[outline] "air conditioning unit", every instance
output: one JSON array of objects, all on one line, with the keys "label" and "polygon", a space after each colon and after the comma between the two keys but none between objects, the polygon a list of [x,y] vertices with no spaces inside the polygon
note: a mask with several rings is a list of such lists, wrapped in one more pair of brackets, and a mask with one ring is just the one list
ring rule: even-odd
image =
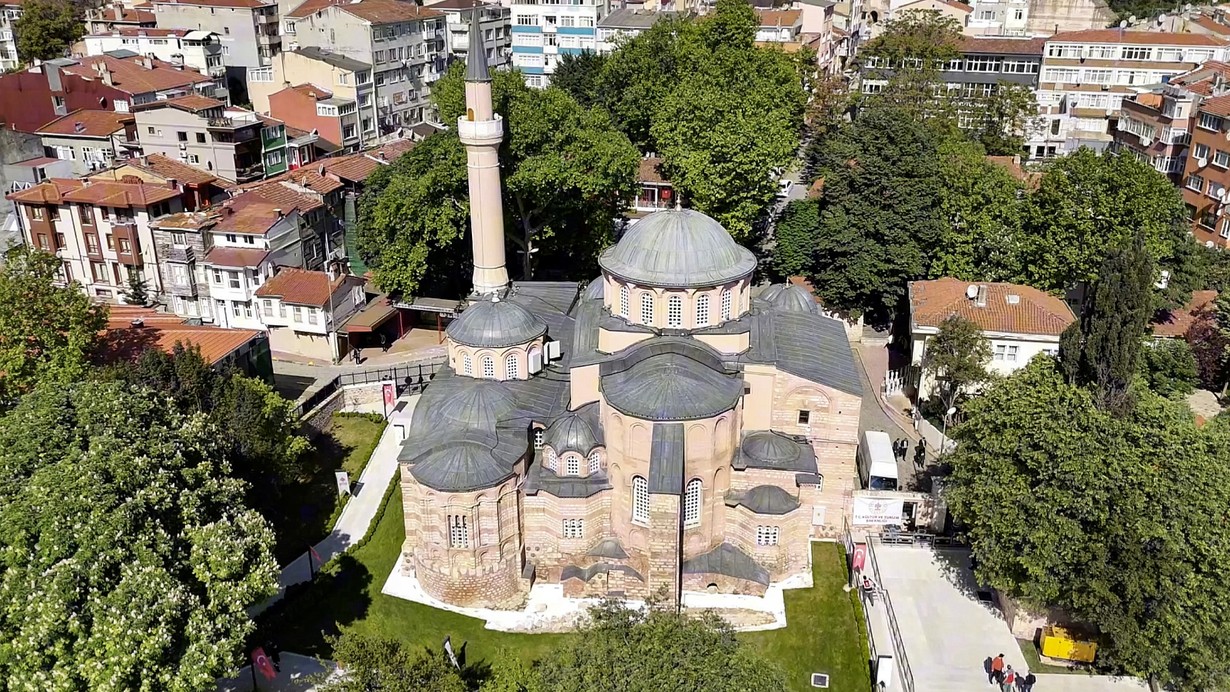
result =
[{"label": "air conditioning unit", "polygon": [[541,371],[543,366],[543,356],[541,350],[535,350],[530,352],[529,357],[529,364],[528,368],[531,375]]},{"label": "air conditioning unit", "polygon": [[559,359],[561,356],[561,345],[559,341],[550,341],[545,344],[548,361],[553,361]]}]

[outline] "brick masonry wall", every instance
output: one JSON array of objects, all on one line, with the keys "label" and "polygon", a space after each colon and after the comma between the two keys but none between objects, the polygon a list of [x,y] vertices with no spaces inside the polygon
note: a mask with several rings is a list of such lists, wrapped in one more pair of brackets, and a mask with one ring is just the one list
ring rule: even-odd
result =
[{"label": "brick masonry wall", "polygon": [[346,403],[341,389],[331,395],[302,417],[302,422],[304,433],[313,440],[330,426],[334,413],[344,410]]}]

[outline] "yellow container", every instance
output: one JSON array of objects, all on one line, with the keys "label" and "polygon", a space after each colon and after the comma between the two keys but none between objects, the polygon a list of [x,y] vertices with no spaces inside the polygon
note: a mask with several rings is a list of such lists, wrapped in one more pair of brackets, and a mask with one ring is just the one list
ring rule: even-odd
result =
[{"label": "yellow container", "polygon": [[1097,643],[1077,640],[1073,634],[1064,628],[1051,626],[1043,629],[1041,640],[1041,654],[1047,657],[1058,659],[1089,663],[1093,662],[1096,655]]}]

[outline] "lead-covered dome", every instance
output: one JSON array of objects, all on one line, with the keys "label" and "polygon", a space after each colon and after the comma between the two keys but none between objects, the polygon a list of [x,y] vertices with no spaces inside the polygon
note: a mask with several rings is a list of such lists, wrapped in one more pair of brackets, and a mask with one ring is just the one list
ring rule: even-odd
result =
[{"label": "lead-covered dome", "polygon": [[715,220],[697,211],[677,209],[654,212],[635,224],[616,245],[603,252],[598,262],[603,269],[619,278],[638,285],[657,287],[711,287],[733,282],[751,274],[757,265],[754,254],[737,244],[726,230]]},{"label": "lead-covered dome", "polygon": [[459,317],[451,322],[446,329],[446,334],[454,343],[477,348],[499,348],[525,344],[545,334],[548,326],[540,319],[521,306],[508,301],[491,300],[474,303],[463,311]]},{"label": "lead-covered dome", "polygon": [[779,311],[816,314],[818,310],[814,295],[805,287],[791,284],[783,287],[773,295],[770,301],[772,308]]},{"label": "lead-covered dome", "polygon": [[575,452],[583,456],[588,455],[599,443],[598,437],[588,421],[576,413],[569,412],[554,421],[547,429],[544,436],[544,444],[549,445],[558,455],[567,452]]}]

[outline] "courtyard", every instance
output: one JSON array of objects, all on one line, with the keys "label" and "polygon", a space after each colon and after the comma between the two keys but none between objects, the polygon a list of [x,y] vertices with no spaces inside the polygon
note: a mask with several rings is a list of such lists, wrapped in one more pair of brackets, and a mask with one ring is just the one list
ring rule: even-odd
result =
[{"label": "courtyard", "polygon": [[[540,657],[563,635],[506,633],[485,629],[483,621],[382,594],[382,586],[397,561],[404,538],[401,497],[395,480],[372,530],[352,551],[331,562],[313,583],[291,588],[284,600],[260,616],[258,641],[274,643],[281,651],[329,658],[332,652],[327,638],[338,635],[339,626],[394,637],[413,644],[438,649],[448,635],[468,666],[480,665],[506,654],[529,661]],[[785,670],[793,691],[809,690],[812,671],[831,674],[831,689],[840,692],[865,692],[869,687],[866,640],[860,602],[844,590],[845,568],[840,545],[825,543],[812,544],[814,587],[785,591],[788,626],[783,629],[742,634],[739,638]]]}]

